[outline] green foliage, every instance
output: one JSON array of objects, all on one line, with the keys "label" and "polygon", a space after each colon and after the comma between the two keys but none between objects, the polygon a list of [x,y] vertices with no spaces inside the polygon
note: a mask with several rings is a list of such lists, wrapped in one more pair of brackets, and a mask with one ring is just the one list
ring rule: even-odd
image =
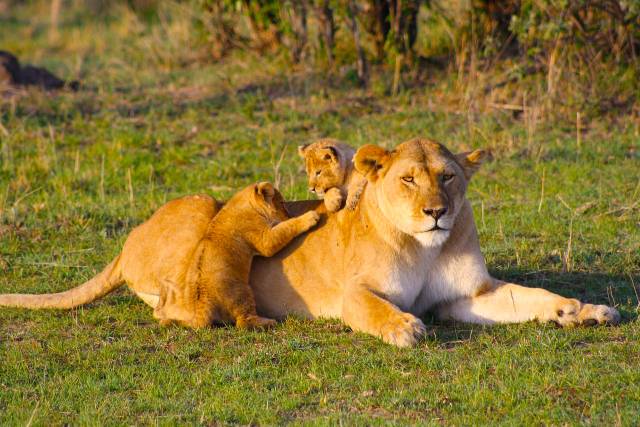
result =
[{"label": "green foliage", "polygon": [[512,16],[511,29],[517,37],[518,41],[530,55],[552,48],[558,42],[564,46],[588,51],[593,55],[600,55],[604,58],[622,61],[635,60],[640,46],[640,2],[632,1],[609,0],[600,2],[595,2],[584,0],[579,1],[533,0],[522,0],[519,13]]}]

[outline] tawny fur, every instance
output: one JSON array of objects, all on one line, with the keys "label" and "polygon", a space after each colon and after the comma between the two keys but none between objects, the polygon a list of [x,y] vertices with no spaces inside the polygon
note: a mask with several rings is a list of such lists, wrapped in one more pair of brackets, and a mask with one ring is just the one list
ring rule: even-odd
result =
[{"label": "tawny fur", "polygon": [[[489,275],[480,249],[471,206],[465,196],[468,181],[486,156],[482,149],[453,156],[443,145],[426,139],[414,139],[398,145],[392,152],[372,145],[359,148],[353,163],[368,182],[354,210],[343,209],[332,215],[323,216],[318,227],[296,238],[283,250],[270,258],[254,257],[249,283],[254,293],[258,313],[275,319],[294,314],[310,318],[325,317],[339,318],[353,329],[377,336],[386,342],[399,346],[413,346],[426,330],[419,317],[431,308],[442,318],[484,324],[523,322],[533,320],[555,322],[563,326],[619,323],[620,316],[615,308],[584,303],[546,291],[497,280]],[[219,206],[212,198],[192,196],[171,202],[161,208],[144,224],[132,231],[119,257],[100,274],[83,286],[55,296],[36,297],[40,307],[69,307],[87,303],[117,287],[116,282],[124,280],[137,295],[154,308],[158,304],[162,282],[180,283],[198,246]],[[316,201],[286,204],[291,215],[325,207]],[[0,305],[38,306],[34,300],[2,295]],[[447,212],[436,219],[428,211],[447,207]]]},{"label": "tawny fur", "polygon": [[154,316],[163,324],[175,321],[194,328],[210,326],[214,322],[232,322],[242,328],[259,328],[271,326],[276,322],[257,315],[253,293],[248,284],[251,263],[254,255],[272,256],[300,234],[306,231],[318,222],[319,214],[313,211],[290,220],[281,195],[270,183],[263,182],[249,186],[232,197],[210,222],[203,238],[196,247],[183,283],[165,285],[161,290],[159,302],[154,311]]},{"label": "tawny fur", "polygon": [[301,215],[294,218],[289,218],[280,193],[267,182],[251,186],[240,192],[223,206],[207,195],[193,195],[170,201],[155,212],[149,220],[132,230],[124,245],[122,252],[100,273],[83,284],[64,292],[49,294],[0,294],[0,305],[36,309],[54,308],[68,309],[89,303],[127,283],[138,296],[154,308],[154,315],[163,325],[175,321],[191,327],[207,326],[214,322],[234,322],[241,327],[263,327],[273,325],[273,320],[257,316],[253,294],[247,283],[252,259],[257,254],[265,256],[273,255],[294,238],[316,224],[319,218],[318,212],[305,210],[305,203],[290,203],[289,209]]},{"label": "tawny fur", "polygon": [[355,209],[367,181],[353,166],[353,158],[355,151],[352,147],[335,139],[325,138],[303,146],[299,146],[298,150],[299,154],[305,161],[305,168],[308,178],[309,189],[323,199],[328,211],[334,212],[340,209],[345,198],[345,207],[351,210]]}]

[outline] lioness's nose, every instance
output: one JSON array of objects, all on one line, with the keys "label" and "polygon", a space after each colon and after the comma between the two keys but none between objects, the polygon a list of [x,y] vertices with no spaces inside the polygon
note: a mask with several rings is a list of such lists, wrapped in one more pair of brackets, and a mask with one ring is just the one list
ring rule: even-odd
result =
[{"label": "lioness's nose", "polygon": [[447,212],[449,210],[445,207],[441,207],[443,208],[424,208],[423,211],[426,215],[432,216],[433,218],[437,220]]}]

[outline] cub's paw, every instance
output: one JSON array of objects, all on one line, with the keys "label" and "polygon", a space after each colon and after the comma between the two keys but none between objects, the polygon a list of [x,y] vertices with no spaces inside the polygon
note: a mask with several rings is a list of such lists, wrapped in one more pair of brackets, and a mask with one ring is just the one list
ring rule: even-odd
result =
[{"label": "cub's paw", "polygon": [[564,327],[570,327],[579,325],[590,326],[605,324],[617,325],[620,321],[620,314],[616,309],[605,305],[601,305],[583,304],[577,300],[573,299],[568,299],[557,306],[551,320]]},{"label": "cub's paw", "polygon": [[238,318],[236,321],[236,327],[243,329],[256,330],[263,329],[267,329],[272,327],[276,325],[276,321],[272,319],[258,316],[245,316],[247,317]]},{"label": "cub's paw", "polygon": [[161,319],[158,319],[159,324],[163,327],[167,327],[171,326],[174,322],[173,320],[165,318]]},{"label": "cub's paw", "polygon": [[314,211],[310,211],[305,213],[300,217],[302,222],[304,231],[305,231],[309,229],[317,224],[320,218],[320,216],[318,212]]},{"label": "cub's paw", "polygon": [[343,198],[340,189],[334,187],[330,189],[325,193],[324,198],[324,202],[325,206],[329,212],[335,212],[339,210],[343,202]]},{"label": "cub's paw", "polygon": [[423,322],[418,318],[408,313],[403,313],[390,320],[381,327],[381,337],[386,343],[395,345],[399,347],[410,347],[415,345],[426,333],[426,328]]}]

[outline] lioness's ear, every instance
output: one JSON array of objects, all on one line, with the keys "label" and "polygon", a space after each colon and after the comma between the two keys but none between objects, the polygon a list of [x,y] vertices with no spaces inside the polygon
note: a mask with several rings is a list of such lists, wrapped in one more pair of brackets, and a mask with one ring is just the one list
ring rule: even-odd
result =
[{"label": "lioness's ear", "polygon": [[479,168],[482,163],[490,157],[490,153],[485,150],[480,149],[470,152],[460,153],[455,155],[457,161],[462,167],[464,171],[465,176],[467,180],[471,178]]},{"label": "lioness's ear", "polygon": [[310,144],[304,144],[306,145],[302,145],[298,146],[298,153],[300,157],[304,158],[307,150]]},{"label": "lioness's ear", "polygon": [[368,180],[373,182],[379,178],[379,173],[389,158],[390,154],[388,151],[381,147],[369,144],[359,148],[354,157],[354,165],[357,171],[366,177]]},{"label": "lioness's ear", "polygon": [[266,203],[271,204],[273,198],[275,194],[275,190],[272,184],[268,182],[260,182],[255,185],[255,191],[256,195],[262,198]]}]

